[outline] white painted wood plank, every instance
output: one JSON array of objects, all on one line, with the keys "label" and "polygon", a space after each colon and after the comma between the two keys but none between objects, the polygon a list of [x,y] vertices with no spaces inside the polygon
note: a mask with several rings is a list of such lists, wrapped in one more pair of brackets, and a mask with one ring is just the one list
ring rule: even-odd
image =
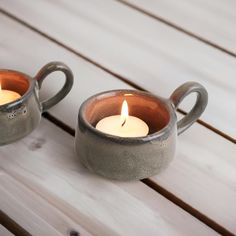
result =
[{"label": "white painted wood plank", "polygon": [[0,225],[0,235],[3,236],[13,236],[13,234],[9,231],[2,225]]},{"label": "white painted wood plank", "polygon": [[[73,144],[74,138],[57,127],[48,121],[42,120],[40,127],[28,137],[21,141],[8,146],[1,147],[0,154],[0,164],[1,168],[32,191],[43,198],[93,235],[146,235],[184,235],[213,235],[216,233],[199,221],[139,181],[130,183],[112,182],[92,174],[87,171],[80,163],[74,152]],[[5,200],[2,205],[4,211],[8,211],[8,207],[19,210],[17,203],[22,204],[26,204],[27,199],[19,195],[24,194],[24,189],[19,188],[20,194],[18,194],[18,189],[7,185],[7,180],[3,178],[4,185],[1,189],[1,194]],[[5,191],[17,192],[17,195],[13,194],[12,198],[4,196]],[[40,210],[38,206],[34,206],[32,202],[32,214]],[[22,220],[21,224],[27,224],[26,219],[30,221],[30,217],[26,216]],[[52,233],[42,234],[40,231],[39,235],[55,235]],[[28,205],[24,210],[26,215],[28,215],[27,210]],[[58,213],[54,213],[52,217],[58,217]],[[33,227],[39,226],[38,220]],[[47,216],[41,218],[47,222]],[[65,228],[69,228],[68,227],[64,221]],[[5,206],[8,201],[9,205]],[[14,218],[15,214],[10,217]],[[40,205],[40,201],[36,202]],[[47,228],[43,229],[47,232]]]},{"label": "white painted wood plank", "polygon": [[[60,119],[64,121],[73,128],[75,128],[77,121],[77,116],[79,108],[82,102],[90,96],[105,90],[118,89],[122,88],[127,89],[131,87],[77,56],[60,47],[17,23],[0,14],[0,30],[5,33],[0,35],[0,67],[22,71],[32,76],[34,76],[42,66],[51,61],[63,61],[71,68],[74,74],[75,85],[73,86],[72,91],[65,99],[61,101],[59,106],[54,107],[49,111],[53,114],[60,114]],[[59,71],[52,74],[43,82],[41,94],[41,100],[43,100],[54,95],[62,86],[65,80]]]},{"label": "white painted wood plank", "polygon": [[73,221],[68,217],[35,193],[20,183],[10,176],[4,171],[0,168],[0,209],[12,219],[16,222],[28,232],[33,235],[69,235],[71,230],[75,230],[83,235],[91,235],[79,225]]},{"label": "white painted wood plank", "polygon": [[[135,82],[154,93],[165,96],[169,96],[173,89],[186,81],[193,80],[204,84],[209,92],[209,104],[202,118],[205,121],[231,136],[235,138],[236,130],[235,122],[236,118],[235,96],[236,90],[236,59],[213,48],[176,30],[138,12],[118,2],[106,0],[101,1],[97,0],[87,1],[68,1],[64,0],[56,1],[47,1],[1,0],[1,6],[5,9],[51,36],[77,50],[115,72]],[[191,106],[193,99],[186,99],[182,106],[187,111]],[[52,12],[55,17],[52,18]]]},{"label": "white painted wood plank", "polygon": [[[0,166],[11,176],[44,199],[73,221],[80,225],[93,235],[143,235],[147,233],[151,235],[185,235],[194,234],[211,235],[216,233],[187,213],[145,185],[140,182],[122,183],[109,181],[92,174],[82,167],[74,152],[74,138],[47,121],[43,120],[39,128],[28,137],[12,145],[1,147],[0,152]],[[63,49],[57,46],[5,17],[1,16],[0,24],[7,36],[4,40],[0,40],[1,49],[0,64],[8,67],[14,65],[15,69],[21,69],[32,74],[39,66],[55,57],[60,60],[67,61],[69,65],[75,69],[75,86],[71,95],[52,111],[55,116],[59,111],[63,121],[74,123],[79,103],[83,100],[83,96],[87,96],[97,90],[119,87],[123,88],[128,87],[100,70]],[[55,80],[52,79],[46,86],[49,93],[54,90]],[[21,36],[17,41],[17,45],[12,44],[19,32]],[[23,49],[30,46],[35,49],[34,53]],[[81,85],[85,84],[93,86],[90,90],[86,89]],[[11,191],[15,188],[9,190],[7,184],[4,189]],[[13,198],[12,205],[16,205]]]},{"label": "white painted wood plank", "polygon": [[233,0],[187,0],[173,1],[175,0],[125,0],[126,2],[131,3],[136,6],[172,23],[183,28],[188,31],[228,50],[231,52],[236,53],[236,32],[235,28],[236,16],[236,2]]},{"label": "white painted wood plank", "polygon": [[[163,173],[158,180],[162,179],[162,186],[178,196],[183,198],[183,200],[214,220],[232,231],[236,232],[235,224],[232,222],[236,218],[235,199],[236,189],[234,175],[229,179],[229,166],[235,172],[235,148],[233,144],[196,123],[190,130],[179,137],[179,147],[180,151],[171,167],[166,171],[173,170],[173,174],[167,174]],[[59,104],[50,110],[50,113],[60,119],[71,127],[75,127],[76,120],[79,106],[84,99],[93,94],[102,90],[120,88],[127,88],[128,86],[101,70],[61,48],[17,23],[1,15],[0,22],[0,27],[6,36],[5,40],[0,41],[0,49],[2,53],[0,56],[0,64],[7,68],[20,69],[30,74],[34,74],[37,69],[46,62],[54,58],[67,62],[69,66],[73,69],[75,76],[75,84],[70,94]],[[44,98],[55,91],[55,77],[44,86],[42,94]],[[209,204],[209,200],[208,196],[215,192],[214,198],[214,204]],[[226,206],[222,206],[222,197],[227,198]],[[34,54],[27,50],[30,44],[34,50]],[[31,63],[26,63],[20,58],[27,58]],[[21,36],[16,43],[15,38],[20,32]],[[220,190],[224,182],[224,193]],[[221,152],[216,151],[215,147],[221,148]],[[178,182],[174,177],[178,175]],[[185,171],[180,167],[185,166]],[[203,189],[197,188],[204,185]],[[199,201],[199,195],[201,195],[201,201]],[[208,171],[209,166],[213,166]],[[204,156],[204,159],[200,158]]]},{"label": "white painted wood plank", "polygon": [[178,141],[178,153],[168,169],[159,175],[150,178],[155,182],[164,187],[169,191],[173,193],[178,197],[188,203],[194,208],[198,209],[205,214],[230,230],[236,235],[236,206],[235,202],[236,196],[236,146],[217,135],[215,135],[207,129],[198,124],[194,124],[190,131],[180,135]]}]

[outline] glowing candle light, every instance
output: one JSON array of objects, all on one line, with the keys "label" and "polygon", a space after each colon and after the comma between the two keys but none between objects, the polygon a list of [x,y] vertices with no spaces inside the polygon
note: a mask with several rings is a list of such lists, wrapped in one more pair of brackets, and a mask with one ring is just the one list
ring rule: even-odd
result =
[{"label": "glowing candle light", "polygon": [[125,99],[122,104],[121,115],[115,115],[107,117],[104,118],[97,123],[96,128],[101,131],[105,133],[122,137],[140,137],[145,136],[148,134],[149,130],[148,125],[142,120],[134,116],[129,116],[128,102]]},{"label": "glowing candle light", "polygon": [[7,90],[3,90],[1,87],[1,83],[0,85],[0,105],[3,105],[14,101],[20,98],[22,96],[18,93],[13,91]]}]

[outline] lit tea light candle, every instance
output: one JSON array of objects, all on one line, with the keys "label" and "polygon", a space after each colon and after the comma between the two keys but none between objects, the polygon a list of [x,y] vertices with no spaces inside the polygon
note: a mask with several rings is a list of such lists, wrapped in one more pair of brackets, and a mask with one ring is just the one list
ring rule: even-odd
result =
[{"label": "lit tea light candle", "polygon": [[142,120],[138,118],[133,116],[129,116],[128,105],[126,100],[125,99],[122,105],[121,114],[122,115],[115,115],[107,117],[104,118],[97,123],[96,128],[97,129],[105,133],[122,137],[140,137],[145,136],[149,133],[149,128],[147,124]]},{"label": "lit tea light candle", "polygon": [[0,85],[0,105],[3,105],[14,101],[20,98],[22,96],[18,93],[13,91],[7,90],[3,90],[1,87],[1,83]]}]

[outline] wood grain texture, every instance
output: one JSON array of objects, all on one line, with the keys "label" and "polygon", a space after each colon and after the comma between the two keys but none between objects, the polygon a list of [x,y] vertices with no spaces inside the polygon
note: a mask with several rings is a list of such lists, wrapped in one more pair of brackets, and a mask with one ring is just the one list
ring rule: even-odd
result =
[{"label": "wood grain texture", "polygon": [[193,208],[198,209],[212,219],[224,226],[236,235],[236,213],[236,207],[235,203],[236,195],[236,150],[235,145],[216,135],[212,135],[212,132],[196,123],[191,129],[191,130],[180,135],[178,141],[178,152],[176,157],[167,170],[157,176],[150,178],[159,185],[164,186],[170,192],[175,193],[175,196],[190,204]]},{"label": "wood grain texture", "polygon": [[[22,227],[28,232],[33,235],[68,235],[72,229],[77,231],[81,233],[81,235],[92,235],[85,231],[78,223],[76,223],[45,200],[34,192],[27,188],[21,183],[17,181],[1,169],[0,178],[0,206],[1,210]],[[1,158],[7,158],[6,156]]]},{"label": "wood grain texture", "polygon": [[215,1],[209,0],[204,1],[202,0],[183,0],[179,1],[169,0],[149,0],[145,1],[139,0],[125,0],[123,1],[129,3],[134,6],[146,11],[157,17],[169,22],[171,24],[178,26],[191,33],[212,43],[233,53],[236,55],[236,33],[235,29],[236,15],[235,8],[236,10],[236,2],[232,0],[224,0],[226,1],[216,0]]},{"label": "wood grain texture", "polygon": [[[202,235],[213,235],[216,233],[193,217],[145,185],[140,182],[135,182],[125,183],[109,181],[88,172],[80,163],[74,152],[73,144],[74,140],[72,136],[66,133],[48,121],[42,120],[40,127],[28,137],[19,142],[5,147],[1,147],[0,154],[0,167],[25,187],[19,186],[9,177],[3,174],[1,176],[1,208],[11,214],[11,218],[23,225],[34,235],[57,235],[59,230],[64,231],[63,235],[67,235],[66,233],[71,226],[70,221],[75,222],[79,229],[79,225],[92,235],[145,235],[148,231],[148,235],[186,235],[193,234],[198,235],[200,231]],[[45,207],[46,201],[52,206]],[[67,221],[63,215],[72,220]],[[24,211],[23,217],[18,216]],[[57,207],[57,211],[51,211]],[[80,235],[86,235],[83,231]],[[30,189],[30,193],[26,188]],[[36,203],[34,201],[37,196]]]},{"label": "wood grain texture", "polygon": [[[233,222],[236,217],[236,211],[234,202],[236,191],[235,178],[234,174],[235,170],[235,148],[233,144],[196,123],[191,129],[179,137],[179,151],[174,162],[167,171],[158,177],[158,183],[161,182],[163,187],[175,194],[204,214],[230,230],[236,232],[235,224]],[[6,36],[4,40],[0,40],[0,49],[2,53],[0,56],[0,64],[6,68],[10,67],[14,69],[22,70],[32,75],[46,62],[56,58],[67,63],[73,69],[75,77],[75,84],[70,94],[59,104],[51,109],[50,113],[71,127],[75,128],[79,106],[87,97],[95,93],[103,90],[119,88],[131,88],[110,75],[60,47],[38,35],[17,23],[1,15],[0,26]],[[59,75],[55,73],[52,78],[46,81],[42,91],[41,96],[45,98],[54,93],[58,84],[56,78]],[[214,204],[209,204],[209,194],[214,200]],[[15,37],[20,33],[21,37],[16,44]],[[27,58],[31,63],[26,63],[20,58]],[[34,55],[28,48],[30,44],[34,51]],[[228,201],[222,203],[223,196]],[[174,177],[178,175],[178,183]],[[231,171],[229,176],[229,165]],[[222,193],[222,185],[224,189]],[[201,197],[201,202],[198,198]]]},{"label": "wood grain texture", "polygon": [[[75,228],[73,222],[87,232],[93,235],[145,235],[148,231],[148,235],[187,235],[192,234],[213,235],[217,233],[142,183],[138,182],[125,183],[109,181],[92,174],[82,167],[74,152],[74,138],[47,121],[42,120],[40,127],[25,139],[11,145],[0,147],[0,166],[4,172],[1,176],[1,181],[4,185],[1,190],[2,196],[11,208],[2,206],[16,222],[27,225],[27,230],[37,230],[32,223],[37,222],[41,225],[46,221],[52,228],[52,236],[57,224],[64,232],[69,228]],[[126,89],[126,85],[86,62],[5,17],[0,16],[0,27],[5,33],[0,42],[1,52],[0,57],[1,65],[23,70],[32,75],[44,63],[54,58],[67,62],[75,70],[75,86],[72,93],[59,105],[52,110],[53,114],[60,112],[61,118],[73,126],[76,119],[79,103],[86,97],[98,90],[119,87]],[[55,92],[55,81],[52,77],[44,86],[44,97]],[[28,210],[26,219],[20,217],[24,207]],[[5,171],[13,179],[8,187]],[[35,201],[44,203],[34,208]],[[30,50],[24,50],[28,48],[34,48],[34,53]],[[16,41],[15,39],[20,33],[21,37]],[[25,186],[21,188],[16,182]],[[52,207],[45,207],[48,203]],[[31,220],[30,214],[34,216]]]},{"label": "wood grain texture", "polygon": [[[14,1],[1,0],[1,5],[3,8],[35,27],[99,63],[114,72],[136,83],[152,92],[163,96],[168,97],[175,88],[186,81],[193,80],[202,83],[207,89],[209,93],[209,104],[201,119],[207,122],[218,129],[235,138],[236,128],[235,122],[236,118],[235,94],[236,89],[235,76],[236,59],[213,48],[174,29],[132,9],[118,2],[106,0],[100,1],[96,0],[90,1],[53,1],[27,2],[22,0]],[[195,97],[193,96],[185,100],[181,106],[185,110],[189,110]],[[52,19],[51,15],[52,11],[55,17]],[[37,9],[44,9],[42,12]]]}]

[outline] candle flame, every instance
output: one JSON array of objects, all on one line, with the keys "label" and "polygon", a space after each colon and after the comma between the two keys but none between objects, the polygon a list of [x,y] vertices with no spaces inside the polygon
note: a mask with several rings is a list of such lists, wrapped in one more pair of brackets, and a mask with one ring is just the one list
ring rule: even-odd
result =
[{"label": "candle flame", "polygon": [[121,114],[122,124],[121,126],[125,126],[123,125],[125,124],[127,120],[129,115],[128,104],[126,100],[124,100],[122,104]]}]

